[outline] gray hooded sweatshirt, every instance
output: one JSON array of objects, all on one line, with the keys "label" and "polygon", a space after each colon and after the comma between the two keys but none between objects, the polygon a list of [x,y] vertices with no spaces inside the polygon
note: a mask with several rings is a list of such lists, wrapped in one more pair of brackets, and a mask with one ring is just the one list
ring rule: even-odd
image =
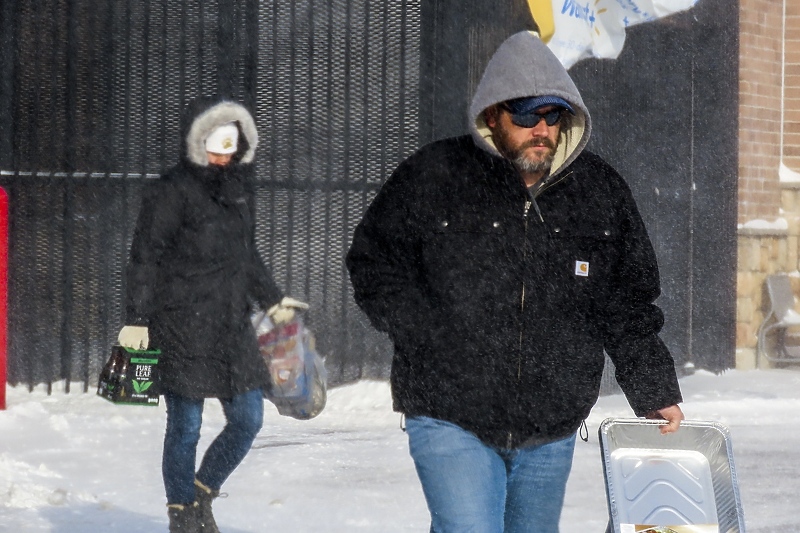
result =
[{"label": "gray hooded sweatshirt", "polygon": [[577,114],[569,118],[562,128],[558,145],[551,169],[550,175],[555,175],[572,163],[588,143],[591,131],[591,118],[578,90],[566,70],[556,57],[534,32],[523,31],[513,35],[500,46],[489,62],[474,95],[469,111],[471,133],[479,147],[496,156],[501,156],[494,144],[492,134],[484,120],[483,112],[492,105],[516,98],[551,95],[562,98],[571,104]]}]

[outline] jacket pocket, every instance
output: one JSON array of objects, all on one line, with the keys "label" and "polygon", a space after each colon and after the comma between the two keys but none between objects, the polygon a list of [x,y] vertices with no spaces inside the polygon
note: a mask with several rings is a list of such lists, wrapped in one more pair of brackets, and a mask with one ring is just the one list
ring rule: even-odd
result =
[{"label": "jacket pocket", "polygon": [[458,213],[453,215],[437,217],[431,221],[432,226],[431,231],[436,235],[448,235],[465,233],[499,235],[506,232],[505,224],[499,216],[495,218],[483,216],[471,216],[465,213]]},{"label": "jacket pocket", "polygon": [[[520,245],[511,242],[513,234],[501,218],[494,219],[486,216],[467,216],[460,213],[456,216],[440,217],[431,222],[422,241],[422,274],[425,279],[426,288],[439,315],[445,317],[449,325],[447,332],[458,331],[459,340],[480,336],[488,326],[486,317],[500,314],[509,299],[515,299],[515,293],[521,285],[518,270]],[[435,339],[436,343],[453,341],[440,336]]]},{"label": "jacket pocket", "polygon": [[585,299],[589,298],[591,302],[597,303],[607,290],[614,271],[619,250],[623,243],[619,240],[616,230],[609,226],[600,225],[592,228],[579,228],[555,227],[551,228],[551,255],[554,259],[550,266],[552,270],[551,275],[568,289],[571,296]]},{"label": "jacket pocket", "polygon": [[422,254],[427,276],[432,283],[434,290],[470,286],[475,289],[494,277],[496,272],[508,260],[505,253],[507,228],[504,221],[483,216],[471,216],[459,213],[455,215],[438,217],[430,221],[422,243]]},{"label": "jacket pocket", "polygon": [[423,254],[428,265],[441,264],[442,268],[449,269],[456,265],[466,268],[480,269],[497,262],[495,256],[504,243],[504,236],[507,232],[506,223],[498,217],[497,219],[459,214],[453,216],[438,217],[430,221],[423,244]]}]

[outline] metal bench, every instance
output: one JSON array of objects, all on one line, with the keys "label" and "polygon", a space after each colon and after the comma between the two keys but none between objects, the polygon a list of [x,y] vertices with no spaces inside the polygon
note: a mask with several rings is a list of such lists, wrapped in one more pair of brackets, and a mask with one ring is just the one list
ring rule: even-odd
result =
[{"label": "metal bench", "polygon": [[767,277],[766,286],[770,302],[770,308],[758,330],[756,364],[760,367],[760,361],[762,357],[768,361],[776,363],[800,363],[800,346],[791,346],[786,343],[790,328],[800,326],[800,313],[794,310],[795,300],[788,274],[774,274]]}]

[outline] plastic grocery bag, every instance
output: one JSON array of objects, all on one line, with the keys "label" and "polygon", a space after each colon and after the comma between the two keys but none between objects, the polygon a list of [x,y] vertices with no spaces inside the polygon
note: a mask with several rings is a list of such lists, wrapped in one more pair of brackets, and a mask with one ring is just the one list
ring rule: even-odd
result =
[{"label": "plastic grocery bag", "polygon": [[315,341],[313,335],[304,325],[301,317],[297,316],[289,323],[275,328],[269,318],[260,313],[253,316],[260,352],[269,371],[271,382],[269,389],[264,395],[277,407],[280,414],[302,420],[314,418],[322,411],[326,403],[327,375],[323,360],[315,350]]}]

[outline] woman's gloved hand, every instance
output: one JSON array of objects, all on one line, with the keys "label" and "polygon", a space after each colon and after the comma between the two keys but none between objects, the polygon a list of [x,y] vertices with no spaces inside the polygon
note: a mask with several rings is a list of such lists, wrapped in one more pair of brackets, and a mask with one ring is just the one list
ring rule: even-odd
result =
[{"label": "woman's gloved hand", "polygon": [[297,310],[306,310],[310,307],[308,304],[290,297],[284,297],[279,303],[274,305],[267,310],[267,315],[276,326],[285,324],[291,321],[294,317]]},{"label": "woman's gloved hand", "polygon": [[124,326],[120,331],[118,337],[118,342],[120,346],[136,350],[146,350],[149,344],[149,337],[148,328],[144,326]]}]

